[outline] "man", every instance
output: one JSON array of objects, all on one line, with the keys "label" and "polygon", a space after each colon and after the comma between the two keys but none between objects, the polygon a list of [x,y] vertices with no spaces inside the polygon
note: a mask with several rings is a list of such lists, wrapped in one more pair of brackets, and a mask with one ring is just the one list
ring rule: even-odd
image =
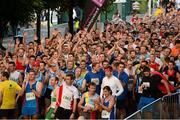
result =
[{"label": "man", "polygon": [[117,110],[117,119],[124,119],[126,116],[126,102],[128,91],[128,84],[129,78],[127,74],[124,70],[125,68],[125,64],[122,62],[120,62],[118,68],[119,66],[118,70],[119,74],[118,78],[119,76],[119,81],[120,79],[124,90],[122,94],[121,95],[117,97],[117,102],[116,106]]},{"label": "man", "polygon": [[58,93],[56,104],[55,111],[54,109],[53,115],[55,115],[55,118],[60,119],[74,119],[76,110],[77,102],[78,97],[79,99],[77,87],[73,86],[74,79],[74,75],[71,73],[66,75],[66,79],[59,88]]},{"label": "man", "polygon": [[161,76],[155,74],[151,74],[150,72],[150,68],[146,66],[143,69],[143,75],[141,83],[141,86],[139,88],[139,92],[141,93],[141,97],[138,105],[138,109],[140,109],[146,105],[152,102],[156,99],[160,97],[162,93],[161,92],[158,88],[158,85],[162,83],[165,87],[168,93],[168,94],[172,94],[171,93],[169,89],[168,84],[162,77],[161,79]]},{"label": "man", "polygon": [[21,87],[22,83],[22,77],[21,73],[16,70],[15,71],[15,66],[16,66],[14,62],[9,62],[8,70],[10,73],[10,78],[9,79],[14,81],[20,85]]},{"label": "man", "polygon": [[90,82],[94,82],[96,85],[96,92],[99,96],[100,92],[101,88],[100,89],[102,81],[102,76],[99,71],[100,69],[100,64],[98,63],[93,63],[92,66],[93,70],[92,68],[92,71],[90,71],[86,74],[85,78],[87,85],[88,86]]},{"label": "man", "polygon": [[109,86],[110,87],[112,91],[112,95],[117,96],[118,96],[123,92],[123,88],[121,83],[119,79],[112,75],[112,68],[113,67],[109,66],[105,68],[105,75],[106,75],[103,79],[101,87],[101,97],[104,97],[102,96],[103,92],[103,88],[106,86]]},{"label": "man", "polygon": [[52,116],[53,111],[54,112],[56,101],[58,88],[59,88],[58,84],[59,78],[57,77],[52,77],[51,80],[51,84],[53,88],[53,90],[51,94],[51,105],[45,110],[49,113],[46,114],[46,119],[53,119]]},{"label": "man", "polygon": [[88,92],[84,93],[82,96],[78,105],[78,107],[80,110],[80,115],[84,117],[86,119],[96,119],[98,115],[97,113],[98,107],[99,102],[100,104],[100,98],[98,94],[94,92],[96,91],[96,84],[94,82],[90,82],[92,83],[89,83]]},{"label": "man", "polygon": [[22,114],[25,119],[30,119],[31,116],[33,120],[38,118],[39,109],[38,111],[38,98],[42,97],[41,96],[42,88],[43,86],[41,82],[36,81],[35,76],[35,71],[31,70],[30,70],[28,74],[26,79],[23,84],[22,89],[23,90],[22,95],[24,94],[25,96],[23,103],[22,110]]},{"label": "man", "polygon": [[176,57],[180,54],[180,40],[176,40],[175,42],[175,46],[171,49],[171,56]]},{"label": "man", "polygon": [[18,98],[19,97],[16,97],[17,92],[20,93],[21,89],[21,87],[15,82],[7,79],[9,79],[9,73],[7,72],[2,72],[2,76],[1,78],[2,82],[0,84],[0,119],[14,119],[14,114],[15,110],[16,102]]}]

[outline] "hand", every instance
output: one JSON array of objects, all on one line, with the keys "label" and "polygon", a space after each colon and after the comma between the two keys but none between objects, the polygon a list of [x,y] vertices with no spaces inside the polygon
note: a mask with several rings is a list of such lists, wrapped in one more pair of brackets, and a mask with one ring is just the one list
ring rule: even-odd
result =
[{"label": "hand", "polygon": [[167,96],[171,96],[171,92],[170,91],[167,95]]},{"label": "hand", "polygon": [[36,42],[38,39],[37,35],[35,34],[34,33],[34,37],[33,37]]},{"label": "hand", "polygon": [[52,113],[51,116],[51,118],[55,118],[55,113]]},{"label": "hand", "polygon": [[24,32],[23,35],[24,38],[27,38],[28,34],[27,32]]},{"label": "hand", "polygon": [[20,41],[17,37],[16,39],[16,45],[19,45],[20,43]]},{"label": "hand", "polygon": [[75,113],[72,113],[69,119],[74,119]]}]

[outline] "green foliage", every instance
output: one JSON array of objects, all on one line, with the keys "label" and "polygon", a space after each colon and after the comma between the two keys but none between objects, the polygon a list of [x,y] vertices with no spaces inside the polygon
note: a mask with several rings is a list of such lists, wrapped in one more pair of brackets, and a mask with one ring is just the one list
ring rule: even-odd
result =
[{"label": "green foliage", "polygon": [[33,20],[35,16],[35,12],[38,11],[40,11],[43,7],[42,1],[40,0],[1,0],[0,7],[0,22],[1,22],[5,23],[4,22],[8,23],[8,22],[13,25],[24,24],[28,22]]},{"label": "green foliage", "polygon": [[103,13],[110,12],[114,9],[113,8],[112,6],[114,1],[115,3],[115,0],[106,0],[105,4],[102,9],[102,11]]}]

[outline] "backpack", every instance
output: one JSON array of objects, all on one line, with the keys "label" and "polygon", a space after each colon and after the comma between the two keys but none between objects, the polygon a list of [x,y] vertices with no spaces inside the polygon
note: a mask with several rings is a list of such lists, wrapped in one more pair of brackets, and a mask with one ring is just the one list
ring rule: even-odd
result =
[{"label": "backpack", "polygon": [[[153,75],[158,75],[167,82],[170,92],[174,92],[175,90],[174,86],[171,85],[168,81],[165,76],[160,73],[155,71],[156,72],[152,72]],[[164,94],[167,94],[167,91],[165,85],[164,87],[164,83],[163,85],[162,83],[158,85],[158,89]]]}]

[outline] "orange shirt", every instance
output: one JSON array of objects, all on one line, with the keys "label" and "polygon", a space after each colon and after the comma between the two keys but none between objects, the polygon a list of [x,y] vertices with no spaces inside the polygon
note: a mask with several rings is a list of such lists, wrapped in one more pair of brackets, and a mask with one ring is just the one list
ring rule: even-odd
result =
[{"label": "orange shirt", "polygon": [[178,56],[180,52],[179,53],[180,50],[180,49],[179,49],[175,47],[174,46],[171,50],[171,56],[176,57]]}]

